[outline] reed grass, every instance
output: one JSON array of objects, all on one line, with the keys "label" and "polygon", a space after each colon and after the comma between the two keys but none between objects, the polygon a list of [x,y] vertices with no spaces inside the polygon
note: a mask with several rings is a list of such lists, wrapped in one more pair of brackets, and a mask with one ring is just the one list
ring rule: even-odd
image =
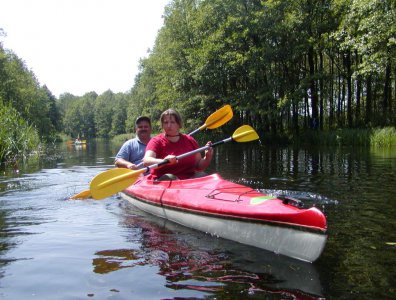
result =
[{"label": "reed grass", "polygon": [[396,146],[396,129],[393,127],[386,127],[384,128],[374,129],[371,139],[371,146],[386,147]]},{"label": "reed grass", "polygon": [[125,134],[121,134],[117,135],[112,138],[112,142],[118,144],[122,144],[126,141],[136,136],[135,135],[134,133],[127,133]]},{"label": "reed grass", "polygon": [[319,145],[332,146],[336,145],[349,146],[360,146],[383,147],[389,147],[396,146],[396,129],[393,127],[384,127],[386,128],[362,129],[340,129],[332,131],[327,131],[309,130],[296,137],[291,138],[293,142],[313,145]]},{"label": "reed grass", "polygon": [[36,129],[25,121],[13,107],[5,106],[0,102],[0,118],[1,122],[0,133],[0,162],[13,161],[19,158],[25,158],[35,150],[38,150],[40,146],[40,139]]}]

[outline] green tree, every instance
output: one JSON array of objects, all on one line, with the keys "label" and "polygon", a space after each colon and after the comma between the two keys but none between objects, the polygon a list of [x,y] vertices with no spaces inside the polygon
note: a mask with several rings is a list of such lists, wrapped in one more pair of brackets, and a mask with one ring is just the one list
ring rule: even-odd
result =
[{"label": "green tree", "polygon": [[96,135],[99,137],[105,137],[105,138],[109,137],[112,127],[112,123],[113,105],[115,96],[112,91],[108,90],[96,98],[94,106],[94,119],[96,131]]},{"label": "green tree", "polygon": [[114,98],[113,109],[111,127],[110,136],[113,136],[127,132],[126,126],[127,114],[127,106],[128,104],[126,95],[122,93],[117,93],[119,94],[114,95]]},{"label": "green tree", "polygon": [[54,100],[48,92],[48,89],[40,86],[34,74],[28,69],[23,61],[11,51],[0,48],[0,76],[2,79],[0,82],[0,96],[5,105],[10,105],[19,112],[21,117],[36,128],[42,138],[47,139],[51,137],[55,134],[56,124],[56,120],[50,118],[57,114],[57,109],[54,105]]},{"label": "green tree", "polygon": [[[378,0],[352,0],[344,17],[339,30],[335,34],[342,48],[356,54],[356,67],[353,75],[357,78],[365,78],[368,91],[373,92],[372,85],[382,86],[381,96],[381,101],[376,105],[370,102],[374,95],[367,94],[366,112],[366,121],[373,121],[385,125],[390,123],[393,116],[394,105],[395,99],[392,100],[391,79],[395,74],[394,67],[392,76],[392,68],[396,63],[396,3],[391,0],[386,1]],[[382,108],[376,112],[376,121],[372,117],[373,109],[380,106]]]}]

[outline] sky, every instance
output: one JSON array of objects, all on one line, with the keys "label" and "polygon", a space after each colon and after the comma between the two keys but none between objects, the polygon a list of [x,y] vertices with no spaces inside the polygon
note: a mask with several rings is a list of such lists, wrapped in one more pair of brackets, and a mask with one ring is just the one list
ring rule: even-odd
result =
[{"label": "sky", "polygon": [[88,92],[94,91],[100,95],[109,89],[116,93],[121,92],[126,92],[133,87],[135,77],[138,73],[139,60],[148,56],[148,50],[152,49],[159,30],[163,24],[163,15],[165,7],[171,0],[0,0],[0,26],[7,36],[0,38],[4,48],[11,50],[18,56],[35,75],[41,85],[45,84],[55,97],[59,97],[60,94],[68,92],[76,96],[81,96]]}]

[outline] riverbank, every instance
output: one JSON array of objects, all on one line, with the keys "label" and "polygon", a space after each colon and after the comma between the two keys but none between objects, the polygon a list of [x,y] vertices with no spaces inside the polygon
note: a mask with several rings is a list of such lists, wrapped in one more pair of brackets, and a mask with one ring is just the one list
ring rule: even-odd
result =
[{"label": "riverbank", "polygon": [[0,105],[0,118],[2,121],[2,125],[0,128],[0,164],[16,165],[19,161],[28,159],[32,157],[36,158],[40,158],[40,156],[46,156],[47,158],[49,152],[53,152],[55,143],[63,140],[66,136],[63,134],[56,134],[51,142],[49,137],[46,138],[39,135],[37,128],[22,118],[17,110],[10,106]]},{"label": "riverbank", "polygon": [[300,139],[304,143],[317,144],[331,146],[335,145],[352,146],[387,147],[396,146],[396,129],[393,127],[387,127],[383,128],[363,129],[343,129],[332,131],[308,131],[303,133]]},{"label": "riverbank", "polygon": [[[287,144],[310,145],[337,146],[361,146],[383,148],[392,147],[396,146],[396,131],[395,127],[387,127],[383,128],[363,129],[341,129],[330,131],[307,130],[297,135],[293,135],[283,134],[274,136],[270,135],[262,134],[261,142],[264,144]],[[19,119],[8,112],[5,121],[8,125],[3,127],[0,133],[0,162],[14,161],[35,153],[43,152],[43,146],[33,128],[23,123]],[[128,133],[115,136],[112,141],[119,144],[135,136],[134,133]],[[7,128],[13,128],[13,130],[4,130]],[[5,110],[2,115],[5,115]]]},{"label": "riverbank", "polygon": [[330,131],[308,130],[301,132],[298,135],[286,134],[266,136],[261,139],[264,144],[272,143],[270,144],[286,144],[309,145],[336,146],[360,146],[384,148],[396,146],[396,131],[395,127],[387,127],[383,128],[357,129],[339,129]]},{"label": "riverbank", "polygon": [[[309,130],[302,132],[298,135],[283,134],[273,135],[261,134],[261,142],[265,144],[288,144],[311,145],[336,146],[364,146],[384,148],[389,147],[396,146],[396,127],[386,127],[384,128],[358,129],[350,129],[348,128],[329,131]],[[121,143],[135,136],[133,133],[132,133],[118,135],[112,138],[113,142]],[[217,134],[205,133],[210,135],[210,138],[217,139],[223,138]]]},{"label": "riverbank", "polygon": [[15,109],[9,106],[0,105],[0,118],[2,121],[2,125],[0,128],[0,162],[15,161],[21,158],[27,157],[31,152],[39,149],[41,144],[37,130],[26,122]]}]

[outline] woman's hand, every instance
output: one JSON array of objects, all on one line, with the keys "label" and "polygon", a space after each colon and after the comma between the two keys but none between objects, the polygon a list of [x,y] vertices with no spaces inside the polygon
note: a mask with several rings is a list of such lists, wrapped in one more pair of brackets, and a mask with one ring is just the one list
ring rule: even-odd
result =
[{"label": "woman's hand", "polygon": [[178,161],[176,156],[174,155],[167,155],[164,159],[170,162],[168,163],[171,165],[172,165],[177,163]]},{"label": "woman's hand", "polygon": [[205,159],[208,159],[210,161],[212,159],[213,153],[213,148],[211,147],[212,143],[213,142],[209,141],[206,144],[206,146],[210,146],[210,148],[206,150],[205,151]]},{"label": "woman's hand", "polygon": [[198,154],[198,161],[196,167],[197,170],[199,171],[203,171],[209,166],[212,159],[213,153],[213,149],[211,146],[212,144],[210,140],[209,142],[207,142],[206,146],[210,146],[211,147],[206,150],[205,151],[205,156],[201,158],[201,156],[202,155]]}]

